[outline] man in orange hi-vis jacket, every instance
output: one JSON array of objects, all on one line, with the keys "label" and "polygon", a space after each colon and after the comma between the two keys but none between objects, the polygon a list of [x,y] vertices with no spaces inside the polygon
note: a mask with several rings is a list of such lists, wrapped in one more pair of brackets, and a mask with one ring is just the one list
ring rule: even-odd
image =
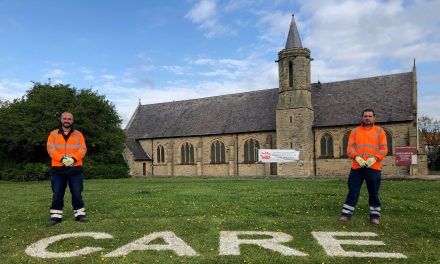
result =
[{"label": "man in orange hi-vis jacket", "polygon": [[370,221],[373,224],[379,224],[379,218],[381,214],[381,205],[379,197],[379,192],[381,181],[381,163],[388,151],[385,131],[381,127],[374,125],[375,117],[375,113],[373,109],[365,109],[362,113],[362,125],[353,129],[350,134],[347,147],[347,155],[352,161],[351,171],[349,175],[348,184],[349,192],[343,205],[342,214],[339,220],[343,222],[349,221],[352,215],[358,200],[362,184],[365,179],[369,195]]},{"label": "man in orange hi-vis jacket", "polygon": [[63,112],[61,116],[61,124],[60,128],[52,131],[49,136],[47,142],[47,151],[52,160],[51,163],[52,168],[51,172],[52,202],[50,209],[50,221],[47,226],[49,227],[57,224],[61,222],[63,218],[64,196],[67,185],[68,185],[72,196],[72,204],[76,221],[81,222],[86,222],[84,203],[81,194],[83,190],[82,160],[86,154],[87,150],[84,137],[81,132],[73,128],[73,115],[69,112]]}]

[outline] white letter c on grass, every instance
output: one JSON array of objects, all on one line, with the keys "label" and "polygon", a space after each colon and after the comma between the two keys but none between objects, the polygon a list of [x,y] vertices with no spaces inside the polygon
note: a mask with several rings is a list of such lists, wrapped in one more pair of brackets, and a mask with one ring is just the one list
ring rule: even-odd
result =
[{"label": "white letter c on grass", "polygon": [[102,250],[102,248],[98,247],[87,247],[74,251],[60,253],[52,252],[47,251],[47,247],[51,244],[58,241],[69,238],[76,237],[91,237],[95,239],[107,239],[114,238],[110,234],[98,232],[82,232],[78,233],[63,234],[54,236],[48,238],[42,239],[34,243],[27,247],[25,251],[29,256],[41,258],[62,258],[73,257],[90,254]]}]

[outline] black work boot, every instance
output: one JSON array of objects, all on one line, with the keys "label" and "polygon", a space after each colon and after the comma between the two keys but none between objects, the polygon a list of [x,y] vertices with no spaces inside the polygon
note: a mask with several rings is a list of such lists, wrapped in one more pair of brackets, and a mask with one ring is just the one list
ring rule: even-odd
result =
[{"label": "black work boot", "polygon": [[61,219],[52,218],[47,225],[47,227],[51,227],[61,222],[63,220]]},{"label": "black work boot", "polygon": [[380,223],[379,219],[377,218],[372,218],[370,219],[370,223],[371,223],[375,225],[379,225]]},{"label": "black work boot", "polygon": [[77,217],[74,219],[78,222],[84,223],[88,222],[88,219],[83,215]]},{"label": "black work boot", "polygon": [[351,217],[345,215],[341,215],[338,219],[340,222],[344,222],[344,223],[349,221],[351,218]]}]

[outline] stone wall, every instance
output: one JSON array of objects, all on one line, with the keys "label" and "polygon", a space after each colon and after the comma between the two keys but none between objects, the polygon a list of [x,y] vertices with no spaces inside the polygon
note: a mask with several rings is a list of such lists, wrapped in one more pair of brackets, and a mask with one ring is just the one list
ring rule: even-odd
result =
[{"label": "stone wall", "polygon": [[[350,132],[355,126],[346,126],[342,127],[318,128],[314,129],[315,136],[316,170],[316,176],[347,176],[351,165],[351,161],[343,156],[342,141],[345,134]],[[410,141],[410,129],[412,129],[412,122],[401,122],[403,123],[383,124],[377,124],[382,127],[390,134],[392,139],[391,146],[391,155],[387,155],[382,163],[383,175],[410,175],[410,166],[400,167],[395,167],[395,146],[408,146]],[[333,140],[333,150],[334,158],[321,157],[321,139],[324,134],[330,134]],[[418,174],[427,174],[427,165],[423,158],[424,155],[419,155],[419,160],[418,165],[414,168],[421,168],[417,170]]]},{"label": "stone wall", "polygon": [[[260,148],[274,148],[275,144],[275,132],[263,132],[261,133],[233,134],[227,135],[196,137],[166,138],[164,139],[144,140],[139,141],[143,149],[154,159],[153,164],[153,175],[158,177],[163,176],[213,176],[217,177],[240,176],[251,176],[268,174],[269,165],[251,163],[253,164],[244,163],[244,145],[247,140],[252,139],[259,142]],[[213,164],[211,160],[211,144],[217,140],[223,143],[225,147],[225,162],[221,164]],[[182,164],[181,147],[183,143],[188,143],[192,145],[194,149],[194,164]],[[130,174],[134,176],[142,176],[142,164],[131,159],[128,163],[130,167]],[[163,163],[158,163],[157,156],[157,146],[163,145],[165,152]]]},{"label": "stone wall", "polygon": [[[149,161],[136,161],[135,162],[133,153],[126,147],[123,152],[123,157],[124,159],[127,163],[129,167],[129,175],[139,177],[147,177],[152,175],[151,170],[151,162]],[[144,162],[146,171],[145,176],[144,173]]]},{"label": "stone wall", "polygon": [[[313,160],[313,135],[311,125],[313,122],[313,111],[306,108],[302,108],[298,109],[286,109],[288,110],[277,109],[276,119],[277,117],[277,149],[294,149],[300,151],[300,160],[295,162],[283,163],[278,163],[278,175],[285,176],[311,176],[314,174],[313,167],[314,167]],[[302,125],[304,124],[311,124],[308,126]]]},{"label": "stone wall", "polygon": [[[258,141],[261,148],[277,148],[276,132],[262,132],[260,133],[252,133],[197,137],[189,137],[146,140],[140,140],[141,147],[153,158],[153,172],[151,172],[151,162],[146,162],[147,176],[192,176],[232,177],[237,176],[244,177],[265,176],[270,174],[270,164],[244,164],[244,145],[247,140],[252,139]],[[316,169],[314,166],[312,175],[321,176],[336,176],[347,177],[352,161],[342,155],[342,141],[344,134],[349,132],[354,126],[315,128],[314,133],[315,142],[314,144]],[[426,155],[418,155],[418,165],[411,169],[410,166],[402,167],[395,167],[395,146],[407,146],[409,142],[409,131],[411,123],[379,124],[389,132],[392,138],[392,155],[388,155],[382,163],[383,175],[407,175],[411,173],[417,175],[427,175]],[[217,139],[225,145],[225,164],[211,164],[211,144]],[[143,161],[133,161],[133,154],[126,148],[123,154],[130,168],[130,175],[139,177],[143,177]],[[187,142],[194,146],[194,165],[181,165],[180,149],[181,145]],[[333,140],[333,158],[321,157],[320,153],[321,147],[321,137],[325,134],[330,134]],[[165,160],[162,164],[157,162],[157,145],[164,145],[165,155]]]}]

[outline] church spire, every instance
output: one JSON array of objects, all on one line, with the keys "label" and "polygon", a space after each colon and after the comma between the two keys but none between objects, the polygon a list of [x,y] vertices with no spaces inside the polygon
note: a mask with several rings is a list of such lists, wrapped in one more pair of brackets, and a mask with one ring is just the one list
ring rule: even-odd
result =
[{"label": "church spire", "polygon": [[294,17],[293,13],[290,27],[286,44],[285,48],[287,49],[292,48],[302,48],[302,45],[298,30],[296,24]]}]

